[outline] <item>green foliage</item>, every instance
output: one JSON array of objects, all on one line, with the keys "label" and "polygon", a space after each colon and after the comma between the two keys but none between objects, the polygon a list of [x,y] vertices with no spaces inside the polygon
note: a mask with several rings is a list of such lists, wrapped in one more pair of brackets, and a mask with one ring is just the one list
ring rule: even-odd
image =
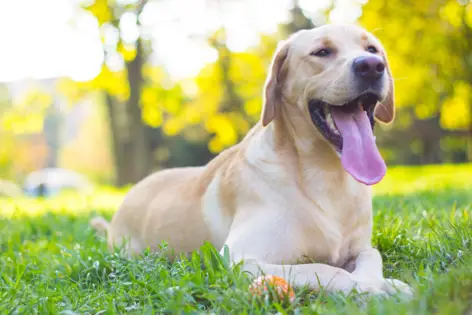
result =
[{"label": "green foliage", "polygon": [[[239,141],[259,118],[262,105],[263,88],[268,68],[278,41],[287,36],[286,32],[310,25],[300,10],[291,12],[293,20],[281,27],[281,32],[274,35],[261,35],[259,44],[243,52],[233,52],[227,48],[224,29],[220,29],[206,39],[208,44],[219,53],[217,59],[203,68],[195,77],[174,83],[164,68],[150,63],[150,39],[138,38],[133,42],[126,42],[120,34],[119,21],[124,14],[139,15],[148,1],[89,0],[83,8],[96,18],[102,37],[105,59],[113,56],[123,60],[123,65],[112,68],[105,62],[100,73],[94,79],[87,82],[76,82],[66,78],[59,79],[54,92],[68,100],[71,106],[84,98],[95,100],[97,95],[109,95],[114,100],[113,105],[119,117],[112,118],[121,126],[132,120],[129,109],[139,105],[143,123],[159,130],[159,139],[153,139],[155,154],[154,166],[160,167],[172,159],[168,143],[183,138],[189,143],[188,152],[196,145],[207,146],[210,153],[217,153]],[[378,143],[385,158],[389,163],[415,163],[436,162],[434,153],[442,151],[441,161],[463,161],[472,158],[472,140],[464,134],[472,125],[472,18],[472,4],[468,1],[447,0],[415,1],[368,0],[363,7],[360,23],[380,38],[386,48],[396,85],[397,120],[387,132],[377,127]],[[11,104],[1,95],[0,114],[0,176],[11,177],[13,160],[18,160],[19,142],[15,136],[41,132],[46,110],[53,100],[52,93],[34,88]],[[138,55],[142,58],[141,78],[131,88],[128,68]],[[412,135],[408,132],[398,135],[396,131],[417,131],[415,122],[438,116],[439,120],[429,130]],[[426,140],[429,136],[441,133],[445,130],[464,131],[462,135],[442,135]],[[112,130],[117,139],[125,139],[131,132],[118,127],[122,134]],[[139,101],[133,98],[131,105],[130,96],[139,94]],[[105,98],[96,104],[103,107]],[[160,129],[167,139],[162,140]],[[190,165],[195,161],[184,159]],[[434,148],[425,153],[427,146]],[[179,146],[179,152],[186,151]],[[391,138],[401,139],[394,142]]]},{"label": "green foliage", "polygon": [[[250,296],[248,290],[250,279],[237,268],[228,268],[227,257],[222,257],[207,243],[200,252],[171,263],[164,255],[146,253],[142,259],[126,260],[107,252],[105,240],[96,237],[88,225],[88,220],[96,211],[110,217],[123,197],[124,190],[105,189],[90,196],[65,195],[49,200],[22,199],[16,200],[1,199],[0,205],[0,313],[83,314],[89,313],[118,314],[190,313],[237,314],[416,314],[463,314],[472,302],[472,255],[472,228],[470,218],[472,165],[454,166],[447,165],[422,168],[395,168],[390,170],[388,180],[376,189],[374,235],[374,244],[382,251],[386,276],[399,278],[412,284],[417,292],[412,302],[401,301],[394,297],[388,300],[373,298],[367,301],[355,295],[351,296],[316,294],[304,288],[296,291],[296,299],[293,305],[283,305]],[[169,250],[163,243],[163,253]],[[411,185],[413,189],[402,189]]]},{"label": "green foliage", "polygon": [[[194,95],[187,95],[188,101],[174,104],[178,109],[168,113],[168,119],[163,121],[163,129],[166,134],[171,136],[189,129],[193,132],[187,132],[189,136],[198,130],[210,136],[208,144],[211,153],[217,153],[239,141],[259,118],[260,111],[262,107],[262,92],[269,64],[278,39],[267,36],[260,36],[260,45],[246,52],[232,52],[217,45],[216,47],[219,53],[218,60],[204,67],[194,79],[193,85],[196,91]],[[153,97],[154,108],[160,108],[163,101],[168,99]],[[232,86],[237,97],[236,101],[228,93],[228,85]],[[230,64],[227,70],[222,69],[222,63]],[[149,94],[145,89],[146,96]]]},{"label": "green foliage", "polygon": [[0,130],[14,134],[27,134],[37,132],[42,130],[44,117],[47,109],[53,101],[52,96],[39,88],[32,88],[19,99],[14,102],[14,106],[10,107],[3,112],[0,121]]},{"label": "green foliage", "polygon": [[404,0],[399,1],[371,0],[364,6],[360,23],[380,38],[387,50],[396,86],[396,101],[399,108],[413,106],[416,116],[420,119],[429,118],[441,111],[441,123],[444,128],[451,129],[463,129],[468,127],[472,122],[470,79],[472,78],[472,68],[470,43],[470,36],[472,28],[472,5],[466,1],[448,0],[418,1],[412,2]]}]

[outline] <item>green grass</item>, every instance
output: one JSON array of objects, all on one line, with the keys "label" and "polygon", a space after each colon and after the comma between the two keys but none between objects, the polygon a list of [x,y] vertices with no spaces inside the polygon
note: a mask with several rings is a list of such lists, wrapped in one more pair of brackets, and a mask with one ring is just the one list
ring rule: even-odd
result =
[{"label": "green grass", "polygon": [[204,247],[201,254],[172,263],[160,255],[147,254],[142,260],[128,261],[107,252],[105,243],[97,238],[87,224],[89,218],[97,211],[110,218],[123,196],[122,192],[102,191],[90,196],[64,196],[51,200],[0,200],[0,314],[147,314],[162,313],[265,314],[269,313],[314,314],[464,314],[472,309],[472,224],[470,219],[472,200],[472,165],[456,166],[437,166],[418,168],[392,168],[385,180],[376,188],[374,242],[383,255],[386,276],[398,278],[412,284],[417,291],[413,301],[407,302],[394,298],[383,300],[374,297],[366,302],[354,295],[346,297],[341,295],[316,294],[305,289],[297,290],[295,302],[291,305],[252,298],[246,290],[251,281],[236,268],[229,269],[225,260],[208,247]]}]

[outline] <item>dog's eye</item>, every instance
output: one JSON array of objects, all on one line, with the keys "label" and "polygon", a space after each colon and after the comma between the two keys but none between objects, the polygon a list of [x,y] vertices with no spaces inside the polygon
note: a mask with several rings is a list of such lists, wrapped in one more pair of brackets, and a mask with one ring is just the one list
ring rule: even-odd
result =
[{"label": "dog's eye", "polygon": [[372,45],[369,45],[366,50],[371,53],[374,54],[376,54],[378,51],[376,47]]},{"label": "dog's eye", "polygon": [[323,48],[321,49],[320,49],[311,53],[312,56],[322,57],[326,57],[332,54],[332,50],[328,48]]}]

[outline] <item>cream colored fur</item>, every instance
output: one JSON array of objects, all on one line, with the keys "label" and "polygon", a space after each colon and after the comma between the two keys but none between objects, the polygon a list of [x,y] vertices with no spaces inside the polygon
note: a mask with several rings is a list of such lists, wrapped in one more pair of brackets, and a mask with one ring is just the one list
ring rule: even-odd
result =
[{"label": "cream colored fur", "polygon": [[[99,230],[107,230],[110,249],[128,239],[127,255],[139,254],[148,247],[156,251],[163,240],[178,254],[197,250],[205,241],[210,241],[217,249],[228,245],[233,262],[244,260],[244,269],[255,276],[262,273],[286,277],[296,286],[307,285],[316,291],[322,287],[327,291],[348,293],[354,290],[378,294],[394,293],[397,289],[410,295],[412,291],[404,282],[383,277],[381,255],[371,245],[372,223],[372,203],[371,188],[356,181],[344,170],[334,149],[319,133],[310,118],[307,104],[310,99],[317,98],[333,104],[341,104],[355,98],[351,65],[353,58],[367,54],[366,45],[375,45],[387,63],[383,47],[374,36],[358,26],[350,25],[326,25],[315,29],[300,31],[281,44],[275,55],[265,88],[264,107],[261,120],[240,143],[224,151],[205,166],[164,170],[151,175],[132,188],[110,223],[96,217],[91,224]],[[382,102],[376,106],[376,119],[388,123],[394,119],[393,82],[388,68]],[[316,58],[309,53],[324,46],[335,49],[335,56],[328,58]]]}]

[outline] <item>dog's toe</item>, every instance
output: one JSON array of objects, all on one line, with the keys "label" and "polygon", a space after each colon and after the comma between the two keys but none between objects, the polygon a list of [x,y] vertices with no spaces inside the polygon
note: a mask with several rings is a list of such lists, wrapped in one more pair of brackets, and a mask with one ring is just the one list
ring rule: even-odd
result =
[{"label": "dog's toe", "polygon": [[401,294],[409,298],[413,297],[414,293],[414,291],[412,287],[405,283],[399,280],[395,279],[385,279],[384,289],[390,294]]},{"label": "dog's toe", "polygon": [[389,292],[385,290],[380,282],[376,281],[363,281],[361,282],[357,282],[356,287],[355,285],[354,290],[358,292],[357,293],[370,295],[379,296],[387,296]]}]

